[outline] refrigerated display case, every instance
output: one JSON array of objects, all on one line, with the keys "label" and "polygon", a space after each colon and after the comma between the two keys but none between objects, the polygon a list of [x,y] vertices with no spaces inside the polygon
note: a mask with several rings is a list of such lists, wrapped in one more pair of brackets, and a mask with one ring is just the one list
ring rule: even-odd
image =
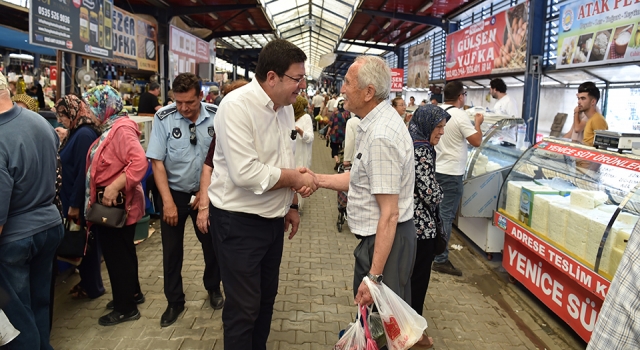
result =
[{"label": "refrigerated display case", "polygon": [[141,134],[139,138],[142,146],[145,151],[146,152],[149,141],[151,134],[151,130],[154,117],[150,116],[131,116],[128,117],[137,123]]},{"label": "refrigerated display case", "polygon": [[515,147],[514,139],[518,125],[523,125],[525,120],[518,118],[505,118],[499,120],[487,128],[480,146],[476,148],[470,146],[463,181],[463,194],[456,223],[457,227],[461,231],[491,258],[491,253],[501,252],[504,240],[504,233],[492,225],[493,213],[496,207],[498,195],[504,179],[511,167],[524,151]]},{"label": "refrigerated display case", "polygon": [[621,154],[554,139],[545,139],[524,153],[508,174],[500,192],[498,208],[494,215],[494,224],[505,232],[503,266],[507,272],[526,287],[567,323],[587,342],[590,338],[596,319],[630,236],[640,216],[640,157],[630,154]]}]

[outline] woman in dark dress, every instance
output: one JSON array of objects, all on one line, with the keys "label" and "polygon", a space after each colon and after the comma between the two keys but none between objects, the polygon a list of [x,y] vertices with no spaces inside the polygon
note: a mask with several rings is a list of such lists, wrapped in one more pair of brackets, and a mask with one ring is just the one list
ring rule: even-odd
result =
[{"label": "woman in dark dress", "polygon": [[424,302],[428,287],[431,271],[431,266],[435,256],[436,224],[436,210],[443,197],[443,192],[435,178],[436,168],[435,162],[436,158],[435,146],[439,141],[444,132],[444,127],[450,115],[438,106],[426,105],[418,108],[414,113],[409,125],[409,131],[414,143],[415,178],[414,203],[414,222],[418,236],[416,256],[413,272],[411,278],[411,306],[418,314],[422,315]]},{"label": "woman in dark dress", "polygon": [[[85,227],[84,213],[85,187],[85,178],[86,158],[90,145],[100,136],[100,130],[97,125],[97,121],[93,118],[87,106],[81,99],[74,95],[66,95],[58,101],[55,106],[58,121],[68,130],[68,134],[62,141],[59,151],[62,167],[62,186],[60,192],[60,197],[63,209],[63,215],[69,220],[73,220],[81,227]],[[78,267],[81,279],[79,283],[71,289],[72,299],[97,298],[105,293],[101,273],[101,255],[100,248],[95,239],[90,238],[87,253]]]}]

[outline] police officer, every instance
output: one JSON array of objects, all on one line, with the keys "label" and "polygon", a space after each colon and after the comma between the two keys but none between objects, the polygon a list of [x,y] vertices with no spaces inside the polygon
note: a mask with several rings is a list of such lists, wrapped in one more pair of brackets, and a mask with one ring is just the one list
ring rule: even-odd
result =
[{"label": "police officer", "polygon": [[161,229],[163,252],[164,282],[164,291],[169,305],[161,318],[161,327],[172,325],[184,309],[185,295],[183,291],[182,276],[184,230],[187,217],[191,217],[196,235],[202,246],[205,262],[204,285],[208,292],[211,306],[215,309],[222,309],[224,302],[220,289],[221,277],[213,246],[211,237],[198,229],[196,223],[199,198],[208,194],[198,192],[200,177],[206,154],[214,134],[213,120],[218,106],[201,102],[202,98],[201,83],[196,75],[189,73],[182,73],[175,78],[172,85],[175,100],[175,104],[164,107],[155,114],[153,126],[146,156],[151,159],[155,182],[162,199],[162,214]]}]

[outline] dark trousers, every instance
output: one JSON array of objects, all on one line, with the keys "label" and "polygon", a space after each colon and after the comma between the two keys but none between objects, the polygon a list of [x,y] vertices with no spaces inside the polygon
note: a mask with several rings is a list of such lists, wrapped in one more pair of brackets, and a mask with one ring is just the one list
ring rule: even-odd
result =
[{"label": "dark trousers", "polygon": [[443,228],[447,238],[447,244],[444,252],[433,259],[437,263],[444,263],[448,261],[449,251],[449,242],[451,235],[453,222],[457,213],[463,192],[463,186],[462,175],[449,175],[436,173],[436,179],[444,194],[444,198],[440,204],[440,214],[443,224]]},{"label": "dark trousers", "polygon": [[87,249],[87,253],[78,267],[81,280],[79,284],[87,294],[89,298],[94,299],[103,295],[105,291],[101,274],[101,262],[102,254],[100,246],[95,238],[95,234],[90,239]]},{"label": "dark trousers", "polygon": [[319,116],[320,112],[321,108],[319,107],[314,107],[313,111],[314,115],[311,117],[315,118],[318,114]]},{"label": "dark trousers", "polygon": [[121,313],[129,313],[137,309],[137,307],[134,296],[141,292],[138,276],[138,262],[134,240],[136,224],[134,224],[123,227],[119,229],[102,226],[94,223],[91,228],[98,241],[101,246],[103,255],[111,283],[114,305],[114,310]]},{"label": "dark trousers", "polygon": [[269,219],[251,214],[229,212],[212,206],[210,210],[210,221],[214,229],[213,239],[215,248],[218,255],[226,299],[222,316],[224,332],[224,350],[264,350],[269,335],[274,303],[277,293],[279,277],[279,271],[283,250],[284,218]]},{"label": "dark trousers", "polygon": [[[413,219],[397,224],[396,232],[392,247],[383,270],[383,282],[400,297],[408,303],[411,301],[411,277],[415,259],[417,235]],[[355,262],[354,267],[354,272],[353,291],[355,296],[363,279],[370,270],[374,253],[376,235],[363,237],[360,242],[356,247],[354,251]]]},{"label": "dark trousers", "polygon": [[171,190],[171,194],[174,202],[177,208],[178,216],[178,222],[177,226],[170,226],[163,219],[161,222],[161,230],[163,253],[164,283],[164,292],[168,302],[171,305],[185,304],[185,295],[183,289],[182,276],[181,272],[183,264],[184,250],[184,231],[187,218],[191,217],[196,235],[201,244],[205,261],[205,267],[203,279],[204,285],[207,291],[220,290],[220,273],[211,237],[207,234],[200,232],[196,224],[197,216],[197,210],[193,210],[189,204],[192,194],[188,193]]},{"label": "dark trousers", "polygon": [[419,240],[417,242],[416,257],[412,275],[411,276],[411,307],[420,315],[422,315],[424,302],[429,284],[431,272],[431,266],[435,256],[435,246],[436,238]]}]

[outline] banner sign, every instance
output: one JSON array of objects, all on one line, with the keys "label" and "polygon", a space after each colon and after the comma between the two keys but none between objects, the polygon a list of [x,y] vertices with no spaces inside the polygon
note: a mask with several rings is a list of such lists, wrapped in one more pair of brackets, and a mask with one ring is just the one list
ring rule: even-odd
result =
[{"label": "banner sign", "polygon": [[170,28],[169,68],[170,72],[169,77],[172,79],[181,73],[188,72],[198,75],[197,70],[198,63],[210,63],[210,55],[209,53],[210,47],[209,43],[199,38],[176,27],[171,25]]},{"label": "banner sign", "polygon": [[426,41],[409,48],[407,85],[408,88],[429,88],[430,59],[431,45],[431,40]]},{"label": "banner sign", "polygon": [[631,158],[618,156],[614,154],[603,153],[603,151],[591,150],[543,141],[533,146],[536,148],[567,156],[605,165],[612,166],[637,172],[640,171],[640,160]]},{"label": "banner sign", "polygon": [[593,1],[578,0],[560,6],[560,23],[558,37],[556,68],[563,68],[589,66],[640,60],[640,1],[630,0],[597,0]]},{"label": "banner sign", "polygon": [[113,6],[113,58],[112,63],[143,70],[158,71],[157,56],[157,26],[150,22],[135,15]]},{"label": "banner sign", "polygon": [[525,57],[527,48],[528,2],[524,2],[468,27],[447,35],[446,42],[446,80],[469,77],[502,73],[525,72]]},{"label": "banner sign", "polygon": [[100,58],[112,58],[112,16],[113,0],[33,0],[29,13],[29,42],[32,44]]},{"label": "banner sign", "polygon": [[[601,296],[597,296],[585,289],[573,279],[569,279],[555,259],[551,262],[532,250],[531,246],[509,234],[505,234],[503,266],[507,272],[521,283],[557,315],[565,321],[584,340],[588,342],[590,338],[603,303]],[[542,246],[538,246],[538,251],[543,250]],[[551,250],[544,254],[552,255]],[[564,257],[560,257],[560,261],[564,261]]]},{"label": "banner sign", "polygon": [[391,92],[401,92],[404,84],[404,69],[392,68],[391,69],[391,76],[392,80],[391,85]]}]

